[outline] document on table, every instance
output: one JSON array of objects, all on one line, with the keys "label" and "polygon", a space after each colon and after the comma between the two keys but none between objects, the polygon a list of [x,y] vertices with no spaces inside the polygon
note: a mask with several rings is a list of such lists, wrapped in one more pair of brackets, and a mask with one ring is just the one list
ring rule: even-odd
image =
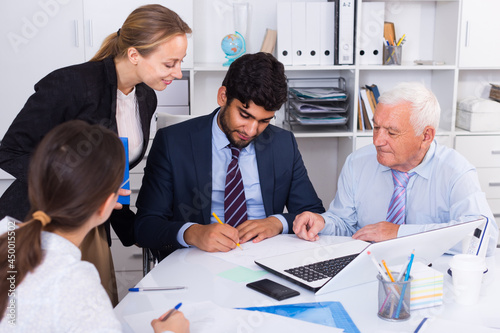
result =
[{"label": "document on table", "polygon": [[498,328],[491,328],[476,324],[462,322],[462,321],[444,319],[436,317],[432,318],[429,318],[424,322],[421,323],[414,332],[417,333],[430,333],[434,332],[445,333],[465,332],[484,333],[498,333]]},{"label": "document on table", "polygon": [[284,235],[279,235],[262,241],[258,243],[254,243],[250,241],[241,245],[243,249],[236,248],[228,252],[207,253],[207,254],[224,260],[229,262],[255,270],[260,269],[254,262],[257,259],[269,257],[291,252],[300,251],[352,240],[352,237],[337,237],[333,238],[329,237],[321,237],[317,242],[311,242],[300,239],[295,235],[289,234]]},{"label": "document on table", "polygon": [[[282,332],[301,332],[330,333],[343,332],[343,330],[313,323],[263,312],[231,309],[221,307],[211,302],[200,302],[202,303],[184,304],[181,310],[186,318],[190,321],[190,333],[216,332],[220,333],[249,332],[269,333]],[[125,316],[124,319],[133,332],[148,332],[152,331],[150,323],[153,319],[161,316],[167,309],[163,309]]]}]

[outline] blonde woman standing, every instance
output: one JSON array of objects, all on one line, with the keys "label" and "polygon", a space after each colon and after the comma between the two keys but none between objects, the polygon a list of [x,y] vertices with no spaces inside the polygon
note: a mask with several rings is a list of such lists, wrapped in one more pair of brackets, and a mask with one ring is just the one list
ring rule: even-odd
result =
[{"label": "blonde woman standing", "polygon": [[[45,135],[57,125],[73,119],[80,119],[92,124],[100,124],[116,133],[121,137],[127,137],[129,144],[129,161],[131,169],[140,162],[145,153],[149,137],[151,118],[157,106],[155,90],[164,90],[173,80],[182,78],[181,63],[187,51],[187,34],[191,33],[190,27],[174,12],[160,5],[147,5],[138,8],[131,13],[119,29],[106,38],[97,54],[88,62],[56,70],[35,84],[35,91],[13,122],[1,142],[0,151],[0,168],[14,176],[15,180],[0,199],[0,218],[8,215],[23,221],[29,209],[27,190],[27,173],[29,161],[36,146]],[[101,280],[113,303],[117,304],[116,282],[110,251],[110,223],[124,245],[129,246],[135,243],[133,232],[134,213],[126,205],[123,209],[120,204],[106,223],[93,230],[82,243],[82,258],[95,264],[101,276]],[[129,195],[130,191],[123,190],[120,195]],[[88,133],[90,140],[99,139]]]}]

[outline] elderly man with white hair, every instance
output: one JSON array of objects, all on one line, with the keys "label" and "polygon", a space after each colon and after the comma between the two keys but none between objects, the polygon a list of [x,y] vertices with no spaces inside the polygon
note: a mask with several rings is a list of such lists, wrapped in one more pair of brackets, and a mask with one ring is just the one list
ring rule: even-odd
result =
[{"label": "elderly man with white hair", "polygon": [[[374,116],[373,144],[353,152],[347,159],[340,175],[338,183],[338,191],[327,212],[320,214],[305,212],[295,218],[293,228],[298,237],[312,241],[317,240],[321,234],[345,236],[351,236],[355,239],[376,242],[455,224],[465,221],[468,216],[485,215],[489,220],[489,239],[488,254],[492,255],[498,239],[498,228],[479,183],[475,167],[456,151],[447,147],[440,145],[434,140],[440,117],[440,106],[434,94],[420,83],[400,83],[391,90],[381,95]],[[459,252],[458,246],[451,251]]]}]

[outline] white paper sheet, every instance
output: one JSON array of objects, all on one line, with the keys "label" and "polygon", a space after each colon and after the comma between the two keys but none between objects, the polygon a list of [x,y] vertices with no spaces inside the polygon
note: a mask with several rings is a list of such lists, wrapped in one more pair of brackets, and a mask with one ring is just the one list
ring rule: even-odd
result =
[{"label": "white paper sheet", "polygon": [[453,321],[435,317],[436,318],[429,318],[422,326],[418,331],[418,333],[452,333],[463,332],[486,333],[498,333],[497,329],[482,326],[474,324],[466,323],[459,321]]},{"label": "white paper sheet", "polygon": [[[248,333],[257,332],[261,333],[292,332],[304,332],[327,333],[344,332],[341,329],[320,325],[263,312],[231,309],[220,307],[211,302],[202,302],[199,303],[183,305],[180,310],[190,322],[190,332],[193,333],[215,332],[220,333]],[[153,319],[158,317],[165,312],[165,308],[163,311],[152,311],[126,316],[123,318],[134,332],[154,332],[150,324]]]},{"label": "white paper sheet", "polygon": [[248,242],[241,245],[243,250],[237,248],[228,252],[210,253],[206,253],[212,256],[222,259],[229,262],[255,270],[259,270],[261,268],[255,264],[254,260],[296,251],[301,251],[306,249],[324,246],[333,244],[332,241],[336,243],[352,240],[350,237],[341,238],[334,240],[325,238],[321,238],[315,242],[311,242],[300,239],[295,235],[290,234],[275,238],[273,242],[266,242],[266,240],[256,243]]}]

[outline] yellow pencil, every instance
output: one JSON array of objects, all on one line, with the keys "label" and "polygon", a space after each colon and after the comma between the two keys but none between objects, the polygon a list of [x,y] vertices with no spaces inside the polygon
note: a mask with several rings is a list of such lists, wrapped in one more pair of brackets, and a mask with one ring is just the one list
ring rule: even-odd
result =
[{"label": "yellow pencil", "polygon": [[[223,224],[224,224],[215,213],[214,211],[212,214],[218,222],[218,223]],[[240,244],[238,243],[236,243],[237,246],[242,250],[243,250]]]},{"label": "yellow pencil", "polygon": [[381,261],[383,265],[386,270],[389,277],[391,281],[391,282],[395,282],[395,281],[389,269],[388,268],[387,264],[386,264],[385,260],[383,260]]},{"label": "yellow pencil", "polygon": [[403,35],[399,40],[397,43],[397,46],[401,46],[400,45],[404,39],[405,38],[405,34],[403,34]]}]

